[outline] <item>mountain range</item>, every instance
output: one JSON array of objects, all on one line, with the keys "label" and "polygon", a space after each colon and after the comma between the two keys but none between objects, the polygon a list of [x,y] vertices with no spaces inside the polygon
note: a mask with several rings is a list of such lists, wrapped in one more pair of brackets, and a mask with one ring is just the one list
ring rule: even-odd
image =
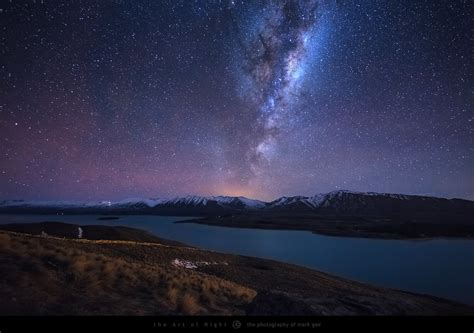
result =
[{"label": "mountain range", "polygon": [[137,198],[113,202],[109,201],[80,203],[76,202],[47,202],[16,200],[8,200],[0,201],[0,213],[40,213],[55,214],[68,213],[79,214],[83,213],[114,214],[145,214],[191,216],[211,216],[231,214],[300,215],[328,215],[397,217],[401,218],[418,216],[438,220],[454,219],[458,222],[474,220],[474,201],[462,199],[449,199],[425,196],[368,192],[357,192],[342,190],[321,194],[317,194],[313,196],[297,196],[283,197],[267,202],[240,197],[220,196],[188,196],[169,199],[156,198],[146,199]]}]

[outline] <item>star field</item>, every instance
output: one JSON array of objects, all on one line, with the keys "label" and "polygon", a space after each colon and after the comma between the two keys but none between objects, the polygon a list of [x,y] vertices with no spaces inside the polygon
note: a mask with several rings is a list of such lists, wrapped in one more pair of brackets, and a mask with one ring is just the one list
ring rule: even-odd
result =
[{"label": "star field", "polygon": [[474,198],[474,124],[470,5],[469,1],[328,1],[316,0],[246,1],[242,0],[176,1],[24,1],[0,4],[1,29],[0,144],[0,198],[10,199],[113,200],[131,197],[223,194],[269,199],[284,195],[307,195],[339,189]]}]

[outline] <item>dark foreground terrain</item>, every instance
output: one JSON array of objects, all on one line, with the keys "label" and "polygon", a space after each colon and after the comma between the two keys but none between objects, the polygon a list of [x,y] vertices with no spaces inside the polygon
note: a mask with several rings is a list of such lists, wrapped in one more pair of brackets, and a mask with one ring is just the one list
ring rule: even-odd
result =
[{"label": "dark foreground terrain", "polygon": [[454,221],[452,223],[444,221],[440,222],[423,219],[415,220],[382,217],[348,216],[316,215],[312,214],[302,215],[248,214],[234,215],[214,216],[191,220],[175,222],[176,223],[195,223],[227,227],[288,230],[301,230],[310,231],[314,233],[333,236],[396,239],[448,238],[463,238],[470,239],[474,238],[474,224],[470,222],[458,223]]},{"label": "dark foreground terrain", "polygon": [[[79,226],[60,223],[39,223],[41,224],[1,225],[0,237],[0,315],[172,315],[185,314],[200,315],[207,314],[226,315],[237,314],[258,315],[442,315],[474,315],[474,308],[469,306],[434,297],[375,287],[333,276],[298,266],[273,261],[206,251],[163,240],[140,230],[118,227],[94,226],[81,226],[83,238],[78,238]],[[111,235],[121,240],[110,239]]]}]

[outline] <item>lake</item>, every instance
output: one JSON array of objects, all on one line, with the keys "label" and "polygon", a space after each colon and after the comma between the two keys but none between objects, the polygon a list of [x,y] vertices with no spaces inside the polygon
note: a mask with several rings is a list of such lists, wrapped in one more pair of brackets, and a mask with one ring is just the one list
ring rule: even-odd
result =
[{"label": "lake", "polygon": [[296,231],[245,229],[210,226],[194,224],[177,224],[172,222],[190,219],[186,217],[143,216],[134,215],[123,216],[118,220],[97,220],[99,215],[0,215],[0,223],[19,223],[49,221],[58,221],[79,224],[97,224],[119,226],[127,226],[146,230],[158,236],[215,251],[272,259],[305,266],[321,271],[371,284],[442,297],[467,303],[474,304],[474,240],[445,239],[421,240],[387,240],[323,236],[304,231]]}]

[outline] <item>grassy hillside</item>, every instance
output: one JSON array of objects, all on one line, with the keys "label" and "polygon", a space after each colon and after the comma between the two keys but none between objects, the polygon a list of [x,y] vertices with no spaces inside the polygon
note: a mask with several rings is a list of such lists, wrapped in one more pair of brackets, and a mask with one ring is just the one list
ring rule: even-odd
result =
[{"label": "grassy hillside", "polygon": [[397,315],[474,314],[474,308],[441,299],[375,287],[339,278],[298,266],[254,258],[223,254],[183,246],[165,245],[159,242],[140,242],[124,240],[99,240],[73,239],[0,231],[0,310],[0,314],[33,315],[53,314],[66,315],[118,315],[213,314],[221,315],[246,314],[370,315],[374,314]]},{"label": "grassy hillside", "polygon": [[0,265],[2,273],[0,280],[0,295],[3,300],[0,304],[0,314],[75,314],[88,315],[92,314],[137,315],[184,314],[243,314],[242,306],[248,303],[256,294],[254,290],[220,278],[172,266],[171,262],[161,254],[150,260],[150,255],[163,252],[164,246],[151,243],[140,244],[124,241],[79,241],[29,236],[1,232],[0,237],[0,246],[1,250]]},{"label": "grassy hillside", "polygon": [[178,242],[157,237],[147,231],[134,228],[119,226],[91,225],[80,225],[51,221],[37,223],[26,223],[6,224],[0,225],[0,230],[5,230],[36,235],[44,233],[50,236],[72,238],[79,238],[79,236],[85,239],[96,240],[127,240],[141,242],[149,242],[175,246],[184,246],[184,244]]}]

